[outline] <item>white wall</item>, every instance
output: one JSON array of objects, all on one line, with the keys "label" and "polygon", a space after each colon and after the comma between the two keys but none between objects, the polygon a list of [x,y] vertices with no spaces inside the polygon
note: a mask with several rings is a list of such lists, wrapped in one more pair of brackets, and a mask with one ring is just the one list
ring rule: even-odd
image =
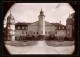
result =
[{"label": "white wall", "polygon": [[54,35],[56,36],[59,37],[57,36],[66,37],[66,30],[58,30],[55,32],[58,32]]}]

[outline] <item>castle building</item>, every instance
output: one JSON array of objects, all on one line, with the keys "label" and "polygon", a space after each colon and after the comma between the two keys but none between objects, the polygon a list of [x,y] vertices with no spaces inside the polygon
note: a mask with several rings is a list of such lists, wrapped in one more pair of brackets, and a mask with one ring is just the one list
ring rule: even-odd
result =
[{"label": "castle building", "polygon": [[[10,15],[8,16],[8,18],[7,18],[7,31],[8,31],[8,39],[12,40],[12,41],[15,41],[15,38],[19,38],[20,36],[26,36],[29,35],[29,36],[32,36],[32,35],[36,37],[40,35],[46,36],[47,38],[48,36],[52,35],[52,36],[55,36],[55,37],[63,37],[64,39],[65,37],[72,37],[72,25],[71,24],[72,24],[71,16],[69,16],[69,18],[67,19],[67,21],[66,21],[66,26],[61,24],[61,22],[60,23],[49,23],[49,22],[45,21],[45,16],[44,13],[41,8],[40,15],[38,16],[39,21],[33,22],[33,23],[21,23],[20,21],[19,23],[15,23],[14,17],[12,16],[11,12]],[[11,37],[10,36],[11,35]],[[12,38],[11,38],[12,37]]]}]

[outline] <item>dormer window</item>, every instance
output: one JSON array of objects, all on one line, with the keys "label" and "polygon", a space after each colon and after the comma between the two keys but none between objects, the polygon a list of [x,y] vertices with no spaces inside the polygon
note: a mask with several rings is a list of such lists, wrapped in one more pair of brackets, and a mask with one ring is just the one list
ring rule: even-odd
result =
[{"label": "dormer window", "polygon": [[29,27],[26,27],[26,31],[28,28]]},{"label": "dormer window", "polygon": [[21,28],[24,29],[24,27]]},{"label": "dormer window", "polygon": [[20,29],[19,25],[18,28],[19,29]]}]

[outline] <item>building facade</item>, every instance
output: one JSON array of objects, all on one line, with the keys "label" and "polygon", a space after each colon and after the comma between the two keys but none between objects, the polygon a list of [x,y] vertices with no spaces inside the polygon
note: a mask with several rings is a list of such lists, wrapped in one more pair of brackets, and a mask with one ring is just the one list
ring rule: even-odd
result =
[{"label": "building facade", "polygon": [[[19,23],[15,23],[14,17],[11,15],[11,12],[10,15],[8,16],[8,18],[7,18],[7,31],[8,31],[8,37],[9,37],[9,39],[11,39],[11,40],[15,40],[16,36],[17,38],[21,36],[26,36],[29,35],[29,36],[34,36],[36,37],[40,35],[46,36],[46,37],[51,36],[51,35],[56,37],[63,37],[64,39],[65,37],[72,37],[72,19],[70,15],[69,18],[66,20],[66,26],[65,25],[63,25],[61,23],[49,23],[49,22],[45,21],[45,16],[44,13],[41,8],[40,15],[38,16],[39,21],[33,22],[33,23],[21,23],[20,21]],[[9,37],[10,34],[12,36],[12,38],[11,37]],[[10,33],[10,32],[12,32]],[[13,36],[12,36],[13,35]]]}]

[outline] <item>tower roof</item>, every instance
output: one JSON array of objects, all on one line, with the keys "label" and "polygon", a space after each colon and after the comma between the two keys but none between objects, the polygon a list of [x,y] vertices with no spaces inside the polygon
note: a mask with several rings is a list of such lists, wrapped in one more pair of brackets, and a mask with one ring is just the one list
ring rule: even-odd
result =
[{"label": "tower roof", "polygon": [[40,15],[44,15],[41,7]]},{"label": "tower roof", "polygon": [[73,18],[72,14],[69,14],[69,16],[66,21],[68,25],[69,24],[73,24]]},{"label": "tower roof", "polygon": [[6,18],[9,19],[14,19],[14,18],[11,13],[11,12],[10,10],[10,15]]},{"label": "tower roof", "polygon": [[42,9],[42,7],[40,12],[43,13]]}]

